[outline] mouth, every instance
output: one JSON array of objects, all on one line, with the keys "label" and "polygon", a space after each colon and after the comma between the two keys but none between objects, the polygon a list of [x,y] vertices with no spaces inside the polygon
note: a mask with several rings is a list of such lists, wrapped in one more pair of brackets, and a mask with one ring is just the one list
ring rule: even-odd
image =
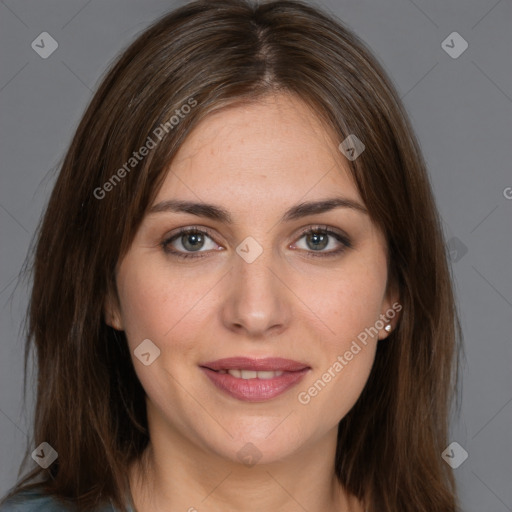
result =
[{"label": "mouth", "polygon": [[253,402],[260,402],[269,400],[282,394],[298,383],[311,369],[308,365],[294,360],[279,358],[254,359],[243,357],[235,357],[208,362],[200,365],[201,369],[218,390],[239,400]]}]

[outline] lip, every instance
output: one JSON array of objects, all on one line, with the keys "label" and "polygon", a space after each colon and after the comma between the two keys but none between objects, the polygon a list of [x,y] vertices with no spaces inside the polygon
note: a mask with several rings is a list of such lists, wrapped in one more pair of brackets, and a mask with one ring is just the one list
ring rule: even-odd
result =
[{"label": "lip", "polygon": [[[288,359],[276,358],[255,359],[244,357],[232,357],[209,362],[200,365],[201,369],[213,384],[219,389],[232,397],[242,401],[253,402],[263,402],[274,398],[284,393],[303,379],[310,369],[309,365]],[[283,371],[282,375],[269,379],[243,379],[234,377],[227,373],[219,373],[219,370],[229,370],[236,369],[258,371]]]}]

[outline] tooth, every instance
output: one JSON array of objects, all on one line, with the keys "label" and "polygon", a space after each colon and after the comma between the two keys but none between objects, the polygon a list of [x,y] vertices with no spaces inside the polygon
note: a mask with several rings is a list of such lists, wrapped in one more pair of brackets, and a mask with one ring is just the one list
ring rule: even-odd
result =
[{"label": "tooth", "polygon": [[269,371],[258,371],[257,373],[257,377],[260,379],[266,380],[274,378],[279,372]]},{"label": "tooth", "polygon": [[244,379],[253,379],[257,377],[257,373],[256,371],[242,370],[241,371],[241,378]]},{"label": "tooth", "polygon": [[284,371],[256,371],[233,369],[228,370],[219,370],[219,373],[227,373],[236,378],[241,378],[246,380],[258,378],[264,380],[268,380],[283,375]]}]

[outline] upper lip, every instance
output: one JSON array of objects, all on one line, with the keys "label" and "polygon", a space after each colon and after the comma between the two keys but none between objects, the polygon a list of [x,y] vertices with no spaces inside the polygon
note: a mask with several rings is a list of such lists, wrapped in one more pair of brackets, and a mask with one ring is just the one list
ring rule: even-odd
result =
[{"label": "upper lip", "polygon": [[255,359],[247,357],[232,357],[230,358],[225,358],[205,363],[200,365],[201,366],[215,371],[237,369],[241,370],[264,371],[299,371],[310,367],[306,364],[293,360],[282,358],[265,358]]}]

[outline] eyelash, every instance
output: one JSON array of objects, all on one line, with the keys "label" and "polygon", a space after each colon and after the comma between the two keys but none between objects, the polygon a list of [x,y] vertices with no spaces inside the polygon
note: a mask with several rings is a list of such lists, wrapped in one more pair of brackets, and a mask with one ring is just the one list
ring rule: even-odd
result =
[{"label": "eyelash", "polygon": [[[352,248],[352,244],[349,238],[345,235],[331,229],[328,226],[316,225],[303,230],[300,234],[298,240],[309,234],[326,234],[333,237],[342,244],[342,248],[325,252],[306,251],[307,257],[333,257],[345,252],[346,249]],[[201,228],[194,226],[181,228],[177,233],[166,239],[161,244],[162,248],[166,254],[182,259],[191,258],[199,259],[205,257],[209,251],[199,251],[195,254],[191,252],[186,253],[170,249],[169,246],[174,240],[178,239],[184,235],[191,234],[200,234],[207,235],[209,238],[214,239],[212,232],[206,228]]]}]

